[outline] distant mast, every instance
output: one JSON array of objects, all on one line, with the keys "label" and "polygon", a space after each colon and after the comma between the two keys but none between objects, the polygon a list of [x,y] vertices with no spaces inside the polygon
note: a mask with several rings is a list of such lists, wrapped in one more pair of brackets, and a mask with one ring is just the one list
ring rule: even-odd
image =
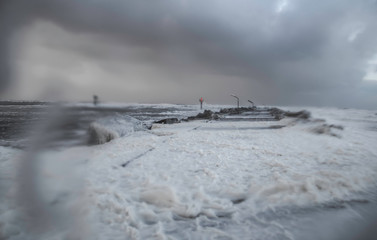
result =
[{"label": "distant mast", "polygon": [[96,106],[98,103],[98,96],[97,95],[93,95],[93,104]]}]

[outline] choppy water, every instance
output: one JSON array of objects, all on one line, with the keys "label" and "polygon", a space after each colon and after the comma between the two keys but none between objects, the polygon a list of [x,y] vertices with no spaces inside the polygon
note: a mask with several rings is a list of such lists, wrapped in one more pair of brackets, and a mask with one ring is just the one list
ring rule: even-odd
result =
[{"label": "choppy water", "polygon": [[71,105],[65,104],[55,104],[40,102],[0,102],[0,146],[10,146],[18,148],[24,148],[30,145],[30,137],[36,134],[40,134],[47,129],[51,135],[55,134],[54,141],[50,142],[50,146],[64,146],[66,147],[78,145],[85,145],[87,142],[87,131],[90,123],[103,119],[125,116],[131,117],[139,120],[141,124],[147,125],[156,120],[167,118],[183,118],[198,112],[197,106],[177,105],[135,105],[100,104],[96,106],[84,103]]}]

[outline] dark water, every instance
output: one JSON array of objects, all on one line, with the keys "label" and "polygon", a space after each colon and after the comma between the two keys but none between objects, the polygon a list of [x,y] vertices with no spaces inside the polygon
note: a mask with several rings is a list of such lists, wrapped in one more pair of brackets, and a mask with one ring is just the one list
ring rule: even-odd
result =
[{"label": "dark water", "polygon": [[138,120],[147,127],[153,121],[171,117],[182,118],[187,116],[191,112],[198,110],[192,106],[188,106],[184,105],[175,107],[174,106],[154,105],[139,105],[119,106],[83,104],[79,105],[65,105],[40,102],[0,102],[0,146],[10,146],[18,148],[25,148],[33,141],[32,137],[44,133],[55,136],[53,140],[50,144],[56,146],[69,146],[86,144],[87,140],[87,129],[91,123],[103,118],[121,116],[129,116]]}]

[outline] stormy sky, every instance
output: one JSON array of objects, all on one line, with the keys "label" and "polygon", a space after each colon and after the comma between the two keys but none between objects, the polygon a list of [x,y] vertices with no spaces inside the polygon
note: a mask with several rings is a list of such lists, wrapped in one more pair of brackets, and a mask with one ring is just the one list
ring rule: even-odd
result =
[{"label": "stormy sky", "polygon": [[229,94],[237,94],[241,99],[241,104],[246,105],[248,98],[258,104],[279,105],[302,105],[377,108],[377,0],[235,0],[231,1],[209,0],[79,0],[5,0],[0,3],[0,86],[1,100],[53,100],[90,101],[94,93],[103,101],[154,103],[179,103],[196,104],[201,96],[210,104],[230,104],[234,101]]}]

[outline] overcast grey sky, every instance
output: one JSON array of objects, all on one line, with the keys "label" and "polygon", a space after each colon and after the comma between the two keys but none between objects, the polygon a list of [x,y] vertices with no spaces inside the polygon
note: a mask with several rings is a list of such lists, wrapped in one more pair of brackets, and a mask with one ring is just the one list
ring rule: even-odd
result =
[{"label": "overcast grey sky", "polygon": [[159,103],[163,102],[196,104],[201,96],[211,104],[233,103],[229,94],[238,94],[245,105],[248,98],[259,104],[286,105],[305,105],[377,108],[377,0],[371,0],[223,0],[133,0],[9,0],[0,2],[0,77],[1,99],[56,100],[90,100],[94,92],[104,101],[142,102]]}]

